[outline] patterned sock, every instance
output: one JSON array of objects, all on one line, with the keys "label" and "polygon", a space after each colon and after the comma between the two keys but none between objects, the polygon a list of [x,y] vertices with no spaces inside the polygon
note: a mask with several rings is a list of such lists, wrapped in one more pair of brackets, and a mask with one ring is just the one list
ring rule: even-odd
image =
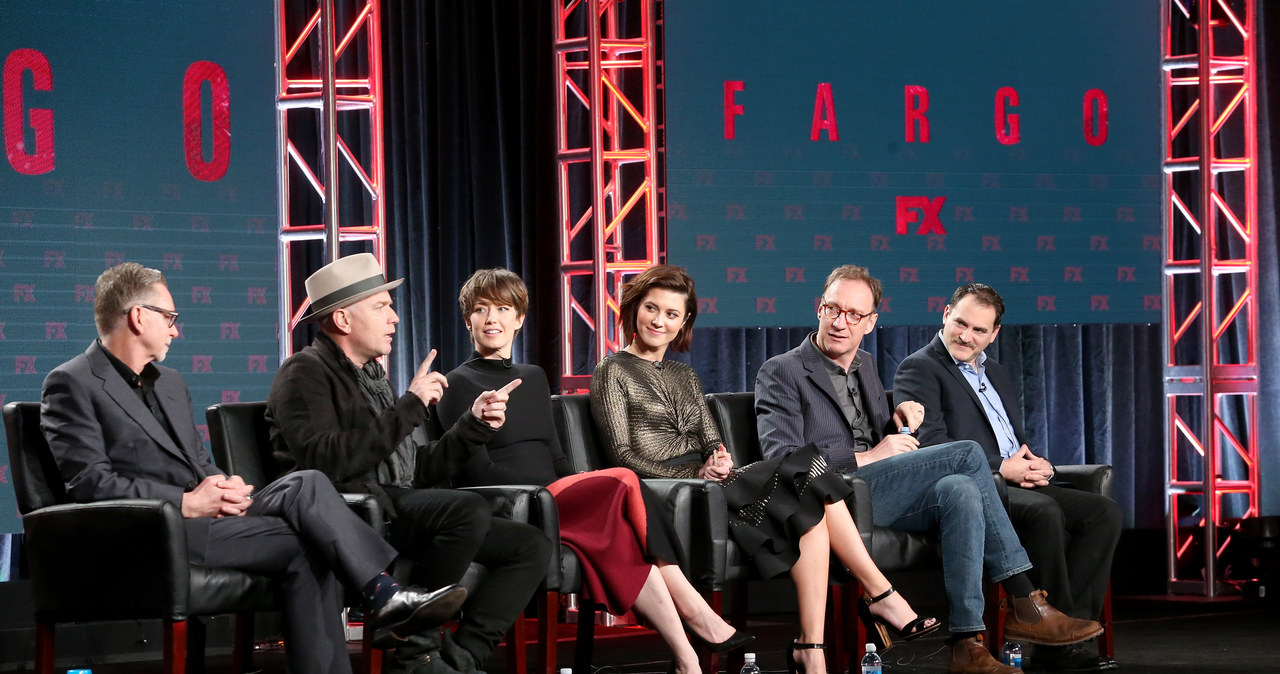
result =
[{"label": "patterned sock", "polygon": [[383,606],[400,588],[399,584],[389,575],[384,572],[371,579],[361,590],[361,597],[367,609],[374,610]]}]

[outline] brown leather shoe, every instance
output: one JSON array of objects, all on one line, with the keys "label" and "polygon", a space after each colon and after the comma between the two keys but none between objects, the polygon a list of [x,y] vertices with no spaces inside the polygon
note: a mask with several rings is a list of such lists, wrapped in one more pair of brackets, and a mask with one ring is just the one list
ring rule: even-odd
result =
[{"label": "brown leather shoe", "polygon": [[1062,613],[1050,605],[1043,590],[1036,590],[1026,597],[1017,597],[1008,602],[1006,612],[1005,635],[1007,639],[1044,645],[1059,646],[1072,644],[1087,640],[1103,632],[1102,626],[1097,621],[1072,618]]},{"label": "brown leather shoe", "polygon": [[981,635],[974,637],[958,640],[951,644],[951,654],[948,666],[948,672],[955,674],[1022,674],[1022,669],[1002,664],[994,658],[983,643]]}]

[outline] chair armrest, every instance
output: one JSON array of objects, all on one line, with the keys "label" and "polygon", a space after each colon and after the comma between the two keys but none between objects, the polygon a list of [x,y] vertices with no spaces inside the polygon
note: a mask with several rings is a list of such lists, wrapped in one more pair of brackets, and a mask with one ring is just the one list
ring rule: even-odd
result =
[{"label": "chair armrest", "polygon": [[1007,481],[999,471],[992,471],[992,474],[997,495],[1005,509],[1008,513],[1009,505],[1008,486]]},{"label": "chair armrest", "polygon": [[32,578],[36,620],[80,621],[138,619],[187,614],[190,601],[190,573],[186,526],[178,507],[166,501],[132,499],[49,506],[30,513],[23,518],[25,547]]},{"label": "chair armrest", "polygon": [[341,493],[342,497],[350,509],[380,535],[385,538],[388,534],[385,516],[381,505],[373,495],[362,493]]},{"label": "chair armrest", "polygon": [[562,553],[561,549],[557,506],[551,494],[543,487],[535,485],[489,485],[491,486],[468,487],[462,489],[480,494],[490,502],[495,517],[526,523],[539,528],[552,543],[545,585],[546,589],[560,589],[563,582]]},{"label": "chair armrest", "polygon": [[729,540],[727,507],[722,489],[719,484],[697,478],[677,479],[648,478],[643,481],[665,505],[687,563],[682,570],[695,587],[704,590],[721,590],[726,583],[726,563]]},{"label": "chair armrest", "polygon": [[1055,466],[1054,481],[1059,481],[1067,483],[1083,491],[1097,494],[1111,498],[1114,475],[1113,466],[1105,464],[1083,464],[1079,465],[1069,465]]}]

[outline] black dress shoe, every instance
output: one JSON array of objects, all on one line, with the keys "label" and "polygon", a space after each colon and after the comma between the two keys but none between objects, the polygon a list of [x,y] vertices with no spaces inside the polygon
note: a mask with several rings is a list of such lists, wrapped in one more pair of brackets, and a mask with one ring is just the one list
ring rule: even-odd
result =
[{"label": "black dress shoe", "polygon": [[374,628],[373,646],[381,648],[392,648],[403,642],[406,636],[439,626],[454,616],[466,598],[467,590],[459,585],[450,585],[434,591],[429,591],[413,586],[403,586],[383,604],[366,612],[366,629]]},{"label": "black dress shoe", "polygon": [[1064,647],[1055,647],[1037,646],[1028,668],[1034,670],[1053,672],[1098,672],[1114,670],[1119,667],[1114,659],[1098,656],[1095,650],[1083,644],[1075,644]]},{"label": "black dress shoe", "polygon": [[753,635],[740,630],[736,630],[731,636],[722,642],[713,643],[706,640],[696,633],[690,632],[691,641],[695,647],[703,648],[713,653],[722,654],[743,648],[756,639]]}]

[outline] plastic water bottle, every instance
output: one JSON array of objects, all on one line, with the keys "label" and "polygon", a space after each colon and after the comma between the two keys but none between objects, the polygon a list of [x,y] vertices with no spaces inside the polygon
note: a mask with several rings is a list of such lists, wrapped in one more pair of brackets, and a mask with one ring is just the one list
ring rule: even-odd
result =
[{"label": "plastic water bottle", "polygon": [[882,674],[882,661],[877,652],[876,644],[872,643],[866,643],[866,653],[862,659],[861,664],[861,668],[862,674]]},{"label": "plastic water bottle", "polygon": [[1022,652],[1019,644],[1015,642],[1006,641],[1002,649],[1002,662],[1004,665],[1021,668],[1022,664]]},{"label": "plastic water bottle", "polygon": [[761,674],[761,670],[756,663],[756,654],[753,652],[744,653],[744,663],[740,671],[740,674]]}]

